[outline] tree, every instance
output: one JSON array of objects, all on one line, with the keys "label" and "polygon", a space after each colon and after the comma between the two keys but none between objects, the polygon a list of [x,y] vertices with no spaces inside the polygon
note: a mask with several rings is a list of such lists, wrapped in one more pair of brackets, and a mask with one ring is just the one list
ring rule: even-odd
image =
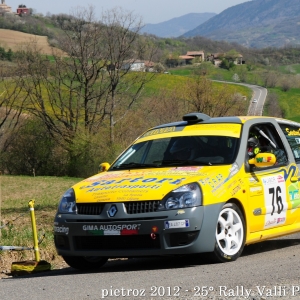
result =
[{"label": "tree", "polygon": [[10,136],[14,131],[17,127],[20,119],[22,115],[23,106],[26,96],[22,93],[21,88],[22,82],[17,80],[13,81],[6,79],[6,77],[11,75],[12,67],[4,64],[0,68],[0,124],[0,150],[5,150],[5,145],[8,141]]},{"label": "tree", "polygon": [[22,80],[21,88],[26,94],[28,111],[43,121],[53,138],[67,150],[74,161],[87,149],[92,137],[108,126],[110,133],[106,143],[113,143],[115,138],[114,128],[133,106],[141,94],[143,86],[156,75],[143,72],[132,72],[128,69],[123,67],[126,62],[134,63],[138,59],[151,61],[154,50],[154,46],[138,34],[142,23],[130,13],[126,13],[120,9],[114,9],[103,14],[100,21],[95,18],[93,6],[87,9],[79,8],[73,12],[73,18],[65,19],[61,25],[64,34],[59,42],[63,52],[59,51],[53,52],[53,58],[45,57],[35,45],[29,45],[18,61],[20,68],[24,69],[24,74],[20,74],[18,80]]},{"label": "tree", "polygon": [[186,85],[186,89],[184,91],[184,96],[188,101],[192,107],[191,111],[196,111],[201,112],[207,114],[212,117],[216,117],[230,115],[239,115],[240,113],[244,113],[245,109],[244,105],[242,105],[242,97],[234,93],[229,89],[227,84],[222,85],[222,88],[214,86],[211,80],[210,80],[204,76],[195,76],[188,81]]},{"label": "tree", "polygon": [[278,79],[278,74],[273,71],[267,71],[263,74],[263,78],[264,86],[267,88],[274,88],[276,86]]}]

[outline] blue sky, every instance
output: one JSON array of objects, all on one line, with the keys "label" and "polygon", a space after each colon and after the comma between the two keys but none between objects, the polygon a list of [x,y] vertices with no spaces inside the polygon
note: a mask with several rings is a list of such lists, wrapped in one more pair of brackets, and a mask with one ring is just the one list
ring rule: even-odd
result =
[{"label": "blue sky", "polygon": [[127,11],[132,12],[136,15],[142,18],[144,23],[150,23],[154,24],[169,20],[173,18],[182,16],[189,13],[201,13],[208,12],[219,13],[229,7],[237,5],[249,1],[241,0],[172,0],[71,0],[21,0],[5,0],[6,5],[10,6],[15,12],[19,4],[24,4],[29,8],[33,8],[36,13],[42,13],[44,16],[48,13],[53,14],[65,13],[70,14],[74,8],[81,7],[87,7],[91,5],[95,7],[97,15],[116,7],[121,7]]}]

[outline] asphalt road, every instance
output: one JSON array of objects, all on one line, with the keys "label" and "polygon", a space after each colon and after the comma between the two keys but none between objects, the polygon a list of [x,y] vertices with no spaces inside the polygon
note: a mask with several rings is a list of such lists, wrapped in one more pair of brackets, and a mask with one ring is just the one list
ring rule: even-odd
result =
[{"label": "asphalt road", "polygon": [[300,272],[299,255],[300,233],[260,243],[246,246],[242,255],[237,261],[223,264],[214,264],[208,263],[205,257],[200,255],[181,257],[151,258],[139,258],[124,260],[116,260],[110,261],[97,272],[84,273],[68,268],[23,276],[0,279],[0,299],[40,299],[44,300],[51,299],[155,299],[248,299],[256,300],[263,299],[300,299]]},{"label": "asphalt road", "polygon": [[[219,82],[233,84],[242,85],[250,88],[253,92],[252,99],[250,100],[250,104],[249,106],[247,115],[252,116],[262,116],[263,110],[267,95],[267,89],[261,86],[254,85],[250,84],[242,83],[229,82],[225,81],[214,80],[212,81]],[[252,102],[253,99],[257,99],[257,102],[255,103]]]}]

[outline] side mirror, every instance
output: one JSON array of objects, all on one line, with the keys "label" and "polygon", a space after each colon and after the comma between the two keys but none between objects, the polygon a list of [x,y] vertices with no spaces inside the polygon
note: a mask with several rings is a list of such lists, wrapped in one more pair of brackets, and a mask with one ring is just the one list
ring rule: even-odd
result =
[{"label": "side mirror", "polygon": [[106,162],[102,163],[99,165],[99,167],[98,172],[101,173],[101,172],[105,172],[110,168],[110,164]]},{"label": "side mirror", "polygon": [[248,163],[251,165],[255,165],[255,166],[260,168],[272,166],[276,163],[276,157],[274,154],[270,153],[259,153],[253,158],[248,160]]}]

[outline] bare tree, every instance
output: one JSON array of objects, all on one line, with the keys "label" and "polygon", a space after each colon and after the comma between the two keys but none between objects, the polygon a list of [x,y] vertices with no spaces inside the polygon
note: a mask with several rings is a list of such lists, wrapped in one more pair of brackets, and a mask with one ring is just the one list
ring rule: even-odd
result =
[{"label": "bare tree", "polygon": [[24,101],[26,97],[22,92],[21,85],[22,83],[19,81],[12,81],[6,78],[7,74],[10,74],[12,66],[7,65],[2,65],[0,69],[0,80],[1,78],[0,88],[0,147],[3,151],[8,144],[10,135],[17,127],[22,113]]},{"label": "bare tree", "polygon": [[273,71],[268,71],[264,73],[263,78],[264,86],[268,88],[274,88],[276,86],[278,79],[278,74],[277,74]]},{"label": "bare tree", "polygon": [[281,109],[279,104],[278,97],[275,93],[269,93],[267,99],[266,108],[267,106],[268,115],[275,117],[284,117],[284,115],[282,109]]},{"label": "bare tree", "polygon": [[110,130],[110,142],[114,141],[114,127],[126,114],[141,94],[143,87],[155,75],[142,72],[131,72],[130,68],[124,68],[125,63],[130,61],[131,65],[139,59],[150,60],[153,53],[153,47],[138,35],[141,28],[141,21],[134,16],[119,9],[115,9],[105,12],[99,21],[95,16],[95,10],[91,5],[88,9],[80,8],[75,9],[71,18],[65,20],[61,25],[64,33],[59,42],[63,52],[55,51],[52,57],[46,57],[35,47],[27,48],[19,62],[19,66],[26,70],[26,76],[22,75],[18,80],[22,80],[22,89],[26,94],[28,101],[28,110],[42,120],[46,125],[49,131],[69,152],[73,150],[75,137],[77,143],[79,136],[88,142],[90,135],[98,134],[101,127],[108,123]]},{"label": "bare tree", "polygon": [[190,104],[193,110],[205,113],[213,117],[216,116],[235,115],[246,110],[242,101],[242,97],[236,94],[230,90],[227,84],[222,85],[222,87],[215,87],[210,79],[204,76],[197,76],[190,79],[187,83],[185,91],[186,98]]}]

